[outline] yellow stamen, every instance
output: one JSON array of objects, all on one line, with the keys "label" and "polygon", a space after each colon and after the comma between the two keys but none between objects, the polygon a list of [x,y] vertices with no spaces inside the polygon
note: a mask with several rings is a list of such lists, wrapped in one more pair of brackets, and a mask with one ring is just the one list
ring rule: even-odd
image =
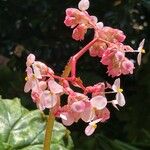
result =
[{"label": "yellow stamen", "polygon": [[32,74],[32,77],[33,79],[36,78],[34,74]]},{"label": "yellow stamen", "polygon": [[141,49],[141,53],[145,53],[145,49]]},{"label": "yellow stamen", "polygon": [[123,91],[124,90],[120,88],[116,90],[118,91],[116,92],[122,93]]},{"label": "yellow stamen", "polygon": [[28,79],[28,77],[25,77],[25,81],[29,80]]},{"label": "yellow stamen", "polygon": [[96,129],[97,127],[97,125],[96,124],[92,124],[92,127]]}]

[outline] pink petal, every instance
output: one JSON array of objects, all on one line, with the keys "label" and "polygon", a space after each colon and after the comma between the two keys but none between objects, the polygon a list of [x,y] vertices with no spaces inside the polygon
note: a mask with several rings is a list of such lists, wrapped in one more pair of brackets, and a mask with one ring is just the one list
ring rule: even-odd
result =
[{"label": "pink petal", "polygon": [[80,113],[84,111],[85,107],[85,103],[82,101],[76,101],[78,102],[74,102],[71,106],[71,109],[75,112],[76,112]]},{"label": "pink petal", "polygon": [[103,96],[96,96],[94,97],[89,101],[91,101],[91,105],[99,110],[103,109],[103,107],[104,109],[107,104],[107,99]]},{"label": "pink petal", "polygon": [[116,96],[116,100],[118,101],[118,105],[122,107],[123,106],[125,105],[125,99],[123,94],[121,93],[117,93]]},{"label": "pink petal", "polygon": [[63,93],[63,87],[60,85],[54,80],[49,80],[48,83],[49,88],[51,92],[55,94],[59,94]]},{"label": "pink petal", "polygon": [[48,73],[53,74],[54,74],[54,71],[50,68],[48,66]]},{"label": "pink petal", "polygon": [[31,90],[32,83],[29,81],[28,80],[25,84],[24,88],[24,92],[27,93]]},{"label": "pink petal", "polygon": [[96,128],[92,125],[89,124],[85,129],[85,134],[88,136],[92,135],[94,132]]},{"label": "pink petal", "polygon": [[[61,114],[65,115],[64,116],[62,119],[62,123],[67,126],[69,126],[74,123],[74,119],[72,115],[67,112],[65,112]],[[66,119],[67,117],[67,121]],[[64,118],[65,117],[65,120]]]},{"label": "pink petal", "polygon": [[34,74],[36,78],[41,79],[42,79],[41,73],[39,68],[35,65],[33,63],[32,67],[33,65]]},{"label": "pink petal", "polygon": [[99,22],[95,25],[100,29],[104,27],[104,26],[103,22]]},{"label": "pink petal", "polygon": [[58,97],[57,96],[50,93],[50,91],[46,90],[41,94],[40,99],[40,103],[46,107],[44,108],[51,108],[55,106],[57,102]]},{"label": "pink petal", "polygon": [[90,4],[89,1],[90,0],[81,0],[78,4],[78,8],[83,11],[87,10],[88,9]]},{"label": "pink petal", "polygon": [[100,121],[103,122],[104,122],[110,118],[110,111],[105,107],[102,111],[101,116],[102,116]]},{"label": "pink petal", "polygon": [[141,61],[142,55],[140,51],[137,56],[137,61],[138,65],[141,65]]},{"label": "pink petal", "polygon": [[27,67],[26,71],[27,73],[27,77],[31,77],[33,74],[32,68],[31,67]]},{"label": "pink petal", "polygon": [[115,92],[118,92],[118,89],[120,89],[120,78],[119,78],[115,80],[113,85],[112,88]]},{"label": "pink petal", "polygon": [[44,91],[47,87],[47,83],[44,81],[40,81],[39,84],[40,89]]},{"label": "pink petal", "polygon": [[140,43],[139,46],[138,51],[141,52],[141,50],[144,46],[145,40],[144,38]]},{"label": "pink petal", "polygon": [[98,21],[98,20],[96,16],[91,16],[91,20],[95,25]]},{"label": "pink petal", "polygon": [[34,63],[35,59],[35,55],[31,54],[29,54],[27,58],[26,66],[30,66]]},{"label": "pink petal", "polygon": [[61,119],[66,120],[67,120],[66,114],[65,116],[62,112],[60,115],[60,117]]},{"label": "pink petal", "polygon": [[93,108],[91,107],[87,107],[84,109],[84,113],[83,111],[80,116],[81,116],[81,119],[85,122],[90,122],[92,119],[93,121],[93,119],[95,116],[95,112]]},{"label": "pink petal", "polygon": [[117,100],[112,100],[112,105],[118,110],[119,110],[117,106],[118,102]]},{"label": "pink petal", "polygon": [[99,119],[97,119],[89,123],[90,125],[94,125],[101,121],[103,119],[101,118]]}]

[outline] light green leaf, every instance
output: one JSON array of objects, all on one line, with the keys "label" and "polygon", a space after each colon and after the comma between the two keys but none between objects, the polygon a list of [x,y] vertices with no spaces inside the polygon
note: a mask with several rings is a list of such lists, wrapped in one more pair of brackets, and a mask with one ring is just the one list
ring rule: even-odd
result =
[{"label": "light green leaf", "polygon": [[[0,150],[42,150],[43,148],[44,135],[45,131],[46,120],[46,116],[39,110],[30,111],[25,108],[21,105],[20,100],[16,98],[12,100],[6,99],[1,99],[0,97]],[[61,124],[55,121],[54,125],[53,132],[51,149],[54,150],[60,150],[58,149],[65,150],[71,150],[73,146],[73,143],[68,130]]]}]

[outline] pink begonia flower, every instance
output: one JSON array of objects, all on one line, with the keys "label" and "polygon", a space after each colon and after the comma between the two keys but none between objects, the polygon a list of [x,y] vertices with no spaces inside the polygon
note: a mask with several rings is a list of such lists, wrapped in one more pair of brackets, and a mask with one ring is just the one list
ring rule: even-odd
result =
[{"label": "pink begonia flower", "polygon": [[41,72],[39,67],[36,66],[38,65],[32,64],[33,71],[36,78],[41,79],[42,79],[42,77]]},{"label": "pink begonia flower", "polygon": [[74,29],[72,34],[72,38],[76,40],[83,40],[84,38],[85,33],[87,32],[87,27],[83,24],[78,25],[75,29]]},{"label": "pink begonia flower", "polygon": [[141,62],[142,54],[145,53],[145,50],[143,49],[145,41],[145,39],[143,39],[140,43],[137,51],[139,52],[137,56],[137,59],[138,65],[141,65]]},{"label": "pink begonia flower", "polygon": [[101,119],[97,119],[93,121],[89,123],[89,124],[85,129],[85,134],[88,136],[92,135],[97,127],[97,123],[101,121]]},{"label": "pink begonia flower", "polygon": [[35,86],[32,88],[31,95],[33,102],[38,103],[40,102],[40,96],[43,92],[44,91],[45,91],[47,87],[47,83],[44,81],[38,81],[37,79],[37,84],[36,82],[37,86]]},{"label": "pink begonia flower", "polygon": [[[134,66],[133,62],[129,60],[126,58],[124,53],[126,53],[122,51],[124,50],[121,51],[117,51],[117,49],[112,47],[113,48],[109,48],[103,53],[101,61],[103,63],[101,64],[108,65],[107,67],[108,71],[107,71],[109,76],[110,74],[113,77],[118,76],[122,74],[124,74],[125,75],[130,73],[131,75],[133,72]],[[121,45],[118,46],[121,48]],[[124,47],[122,48],[124,49]]]},{"label": "pink begonia flower", "polygon": [[73,102],[80,101],[89,102],[89,99],[86,95],[76,92],[73,93],[68,96],[68,104],[70,104],[70,106]]},{"label": "pink begonia flower", "polygon": [[99,19],[95,16],[90,16],[91,22],[95,24],[97,24],[98,20]]},{"label": "pink begonia flower", "polygon": [[125,57],[125,53],[121,52],[122,51],[118,51],[115,53],[115,57],[118,61],[122,61]]},{"label": "pink begonia flower", "polygon": [[54,80],[53,79],[48,81],[48,86],[50,90],[53,94],[62,94],[63,92],[63,87]]},{"label": "pink begonia flower", "polygon": [[90,93],[92,93],[92,97],[99,95],[100,93],[103,94],[105,90],[105,84],[100,82],[100,83],[95,84],[94,86],[90,86],[86,87],[85,92],[85,94]]},{"label": "pink begonia flower", "polygon": [[89,8],[90,4],[89,0],[80,0],[80,2],[78,4],[78,8],[83,11],[87,10]]},{"label": "pink begonia flower", "polygon": [[100,29],[102,29],[104,26],[103,22],[99,22],[95,25]]},{"label": "pink begonia flower", "polygon": [[122,107],[123,106],[125,105],[125,99],[123,94],[122,93],[123,89],[120,88],[120,78],[119,78],[115,80],[113,86],[112,87],[113,91],[117,93],[116,96],[116,101],[113,101],[113,105],[116,107],[115,105],[117,104]]},{"label": "pink begonia flower", "polygon": [[43,63],[39,61],[35,61],[34,63],[34,67],[35,65],[39,70],[41,75],[54,74],[54,71],[46,65]]},{"label": "pink begonia flower", "polygon": [[37,80],[34,74],[33,73],[32,68],[31,67],[27,67],[26,71],[27,73],[27,77],[25,78],[26,82],[24,88],[24,92],[26,93],[30,91],[31,90],[33,90],[31,89],[37,85]]},{"label": "pink begonia flower", "polygon": [[107,65],[111,64],[114,56],[115,55],[115,51],[112,50],[112,49],[108,49],[103,53],[102,58],[101,60],[102,64]]},{"label": "pink begonia flower", "polygon": [[106,43],[99,41],[95,43],[91,46],[89,50],[90,54],[90,56],[94,57],[99,56],[97,57],[102,57],[102,56],[104,52],[107,48],[107,47]]},{"label": "pink begonia flower", "polygon": [[122,73],[125,74],[130,74],[128,73],[133,74],[133,69],[135,68],[133,62],[127,59],[125,59],[122,63]]},{"label": "pink begonia flower", "polygon": [[74,102],[71,106],[71,109],[75,112],[81,113],[82,112],[85,110],[85,103],[82,101],[76,101],[78,102]]},{"label": "pink begonia flower", "polygon": [[62,119],[62,123],[67,126],[69,126],[73,124],[74,122],[74,118],[72,114],[68,112],[63,112],[63,114],[62,112],[60,116]]},{"label": "pink begonia flower", "polygon": [[124,31],[118,30],[120,29],[115,29],[110,27],[106,27],[106,26],[102,28],[101,28],[99,32],[99,37],[110,42],[114,43],[123,42],[124,41],[126,37],[123,32]]},{"label": "pink begonia flower", "polygon": [[37,102],[37,104],[40,110],[44,110],[46,108],[51,108],[55,106],[57,102],[58,96],[54,94],[53,94],[48,90],[46,90],[41,93],[39,102]]},{"label": "pink begonia flower", "polygon": [[105,89],[105,84],[103,83],[98,83],[93,86],[92,97],[96,96],[100,94],[102,94],[103,96]]},{"label": "pink begonia flower", "polygon": [[93,97],[90,101],[92,106],[97,109],[100,110],[106,107],[107,103],[107,99],[103,96],[98,96],[100,95]]},{"label": "pink begonia flower", "polygon": [[79,24],[79,23],[81,19],[80,15],[80,11],[77,9],[73,8],[69,8],[67,9],[66,10],[66,16],[64,22],[65,25],[69,27],[69,25],[72,29],[73,28],[78,24]]},{"label": "pink begonia flower", "polygon": [[26,65],[28,67],[29,67],[34,63],[35,59],[35,55],[31,54],[29,54],[27,58]]},{"label": "pink begonia flower", "polygon": [[81,119],[85,122],[91,122],[91,119],[92,121],[95,117],[95,111],[91,105],[90,103],[85,103],[86,105],[84,110],[80,115]]},{"label": "pink begonia flower", "polygon": [[[63,92],[63,87],[57,83],[57,82],[53,80],[49,80],[48,83],[49,90],[46,90],[42,92],[41,93],[37,101],[37,104],[40,110],[44,110],[46,108],[52,108],[57,104],[59,97]],[[41,89],[41,91],[43,87],[44,89],[45,88],[43,84],[42,87],[41,86],[41,84],[38,85],[42,88]],[[39,90],[38,92],[40,92]]]},{"label": "pink begonia flower", "polygon": [[105,107],[102,111],[101,109],[101,113],[99,117],[100,118],[102,119],[101,122],[104,122],[110,118],[110,111]]},{"label": "pink begonia flower", "polygon": [[40,81],[39,84],[39,86],[42,91],[46,90],[47,86],[47,82],[45,81]]}]

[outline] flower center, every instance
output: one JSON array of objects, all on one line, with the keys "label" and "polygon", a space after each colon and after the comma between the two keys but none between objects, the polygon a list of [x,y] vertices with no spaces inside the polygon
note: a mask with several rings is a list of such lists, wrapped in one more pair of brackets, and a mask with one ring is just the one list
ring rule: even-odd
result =
[{"label": "flower center", "polygon": [[97,125],[96,124],[92,124],[92,127],[96,129],[97,127]]},{"label": "flower center", "polygon": [[145,49],[141,49],[141,53],[145,53]]},{"label": "flower center", "polygon": [[123,91],[123,89],[119,88],[117,90],[118,93],[122,93]]}]

